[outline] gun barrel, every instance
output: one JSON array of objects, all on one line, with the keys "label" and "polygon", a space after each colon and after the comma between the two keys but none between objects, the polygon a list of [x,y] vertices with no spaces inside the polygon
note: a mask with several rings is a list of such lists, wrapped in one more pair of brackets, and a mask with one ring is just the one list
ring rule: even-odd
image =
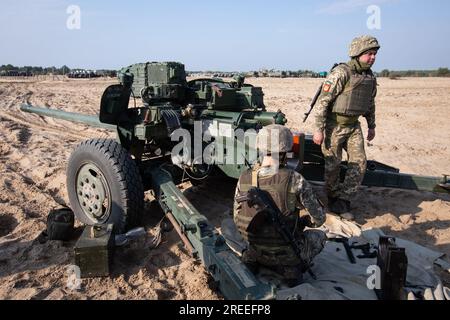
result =
[{"label": "gun barrel", "polygon": [[99,128],[103,128],[111,130],[116,130],[116,126],[108,124],[102,123],[99,120],[97,116],[81,114],[52,109],[37,107],[27,104],[23,104],[19,107],[21,111],[59,119],[80,123]]}]

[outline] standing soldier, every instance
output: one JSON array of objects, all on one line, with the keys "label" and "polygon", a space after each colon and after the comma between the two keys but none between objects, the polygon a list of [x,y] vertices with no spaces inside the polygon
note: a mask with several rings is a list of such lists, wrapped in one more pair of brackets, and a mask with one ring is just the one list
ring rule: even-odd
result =
[{"label": "standing soldier", "polygon": [[[269,125],[260,130],[257,137],[258,150],[264,154],[261,164],[242,173],[238,182],[234,205],[234,220],[240,233],[250,246],[243,254],[243,261],[252,266],[262,265],[278,273],[291,285],[297,285],[301,279],[303,272],[307,271],[314,256],[320,253],[324,246],[326,239],[325,233],[319,230],[303,230],[304,226],[313,227],[320,227],[326,219],[323,208],[317,199],[310,184],[298,172],[284,167],[287,159],[286,153],[291,151],[293,146],[293,136],[289,129],[280,125]],[[297,255],[292,247],[285,239],[269,219],[260,220],[256,216],[255,208],[249,206],[247,202],[238,202],[238,197],[245,197],[246,193],[254,186],[268,193],[280,211],[282,222],[300,248],[301,254]],[[302,217],[299,215],[302,208],[306,209],[309,214]],[[257,227],[249,227],[255,224],[254,220],[258,220]]]},{"label": "standing soldier", "polygon": [[[375,98],[377,91],[376,79],[371,70],[380,46],[376,38],[369,36],[362,36],[354,39],[350,46],[349,55],[352,59],[347,63],[342,63],[334,67],[322,86],[322,91],[318,101],[316,121],[317,130],[313,136],[314,143],[321,145],[325,160],[325,180],[329,210],[351,220],[353,217],[350,213],[350,203],[362,181],[366,168],[366,159],[363,134],[358,120],[361,115],[366,118],[368,126],[367,140],[372,141],[375,136]],[[340,183],[340,166],[343,148],[348,153],[348,163],[347,172],[343,183]]]}]

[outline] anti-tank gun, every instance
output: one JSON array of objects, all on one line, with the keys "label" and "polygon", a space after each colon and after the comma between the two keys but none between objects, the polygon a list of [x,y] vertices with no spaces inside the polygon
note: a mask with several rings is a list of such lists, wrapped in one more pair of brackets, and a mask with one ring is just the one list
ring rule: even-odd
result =
[{"label": "anti-tank gun", "polygon": [[[247,165],[256,160],[256,150],[252,150],[249,142],[261,127],[272,123],[285,124],[287,120],[282,112],[267,112],[263,100],[263,93],[261,88],[248,85],[235,86],[220,79],[210,79],[204,78],[187,81],[183,64],[172,62],[160,63],[153,62],[132,65],[121,70],[118,75],[120,83],[107,87],[101,99],[99,117],[70,113],[24,105],[20,108],[24,111],[116,130],[117,134],[117,141],[102,142],[98,140],[85,143],[75,150],[69,162],[67,180],[71,204],[78,218],[88,224],[110,221],[117,207],[120,212],[114,221],[117,229],[123,231],[139,220],[143,199],[141,190],[148,190],[152,188],[150,171],[156,166],[163,164],[170,169],[172,175],[176,176],[185,174],[192,179],[204,179],[215,165],[228,176],[237,178]],[[106,148],[110,149],[114,147],[133,158],[120,164],[132,168],[142,181],[131,183],[140,194],[132,201],[134,210],[117,202],[112,206],[113,197],[108,195],[114,193],[116,182],[98,178],[104,170],[99,170],[77,163],[82,161],[76,155],[86,149]],[[208,147],[215,154],[230,158],[231,154],[243,161],[205,161],[197,155],[204,156],[203,150]],[[79,181],[82,176],[84,180],[96,180],[98,185],[87,187],[85,182]],[[238,128],[249,135],[238,139],[234,134]],[[182,141],[183,149],[174,156],[172,151]],[[141,97],[141,106],[135,101]],[[129,189],[128,182],[123,189]],[[115,177],[122,180],[126,177]],[[92,162],[104,161],[98,159]]]},{"label": "anti-tank gun", "polygon": [[[117,140],[94,139],[83,142],[74,150],[68,162],[67,173],[67,187],[71,207],[80,221],[88,225],[113,223],[116,233],[120,233],[140,223],[143,212],[144,190],[151,190],[169,219],[192,254],[200,259],[219,285],[219,289],[228,298],[264,298],[273,297],[273,287],[258,281],[227,246],[222,236],[216,233],[206,218],[197,211],[175,186],[186,177],[197,181],[206,178],[214,166],[230,177],[236,178],[256,160],[257,154],[252,141],[261,127],[274,123],[285,124],[287,120],[282,112],[268,112],[264,104],[262,89],[244,83],[242,78],[232,82],[215,79],[203,78],[187,81],[183,64],[173,62],[161,63],[153,62],[128,66],[119,72],[119,83],[108,87],[102,95],[99,117],[23,105],[20,110],[115,130],[117,134]],[[395,169],[374,162],[369,163],[365,183],[371,185],[440,191],[448,190],[448,178],[420,177],[399,174]],[[323,156],[310,137],[296,133],[290,165],[304,174],[309,180],[323,180]],[[206,156],[211,155],[212,161],[205,161]]]},{"label": "anti-tank gun", "polygon": [[[227,129],[259,130],[262,126],[273,123],[285,124],[287,120],[281,112],[267,112],[263,100],[263,93],[261,88],[248,85],[236,87],[231,83],[218,79],[203,78],[187,81],[183,65],[178,63],[170,62],[168,63],[154,63],[138,64],[122,69],[119,75],[121,85],[113,85],[106,90],[102,99],[100,114],[100,122],[120,126],[119,138],[121,143],[126,146],[132,143],[133,138],[140,140],[142,145],[154,139],[158,146],[167,145],[166,141],[176,129],[181,128],[189,130],[193,129],[195,121],[201,121],[203,126],[207,128],[214,120],[217,125],[221,124],[222,132]],[[128,108],[128,101],[130,96],[142,99],[143,106],[138,108]],[[134,156],[140,160],[140,154],[135,151]],[[216,132],[208,132],[214,137]]]},{"label": "anti-tank gun", "polygon": [[[251,140],[260,128],[271,123],[286,124],[286,118],[282,112],[267,112],[263,102],[262,88],[241,84],[237,86],[219,79],[197,79],[187,82],[183,65],[177,62],[136,64],[123,69],[119,73],[119,83],[108,87],[102,95],[99,117],[21,105],[23,111],[115,130],[118,140],[94,139],[83,142],[73,151],[67,165],[67,186],[71,207],[79,221],[88,225],[114,223],[115,233],[121,233],[134,226],[139,224],[143,213],[144,191],[151,190],[169,219],[192,254],[200,259],[217,282],[220,290],[228,298],[269,298],[274,296],[273,287],[262,283],[243,265],[204,216],[199,213],[175,186],[186,176],[199,180],[204,179],[215,166],[228,176],[236,178],[256,159],[256,150],[252,149]],[[242,161],[213,161],[206,164],[199,160],[196,153],[199,144],[200,157],[208,147],[211,155],[221,154],[226,157],[234,156],[241,157]],[[248,136],[236,137],[234,132],[239,129],[248,132]],[[175,156],[172,151],[180,142],[183,147]]]}]

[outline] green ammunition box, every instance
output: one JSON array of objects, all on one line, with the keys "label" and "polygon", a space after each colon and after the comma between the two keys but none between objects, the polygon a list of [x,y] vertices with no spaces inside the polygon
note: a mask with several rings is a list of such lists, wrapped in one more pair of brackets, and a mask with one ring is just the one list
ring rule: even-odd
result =
[{"label": "green ammunition box", "polygon": [[183,64],[175,62],[165,62],[161,63],[157,62],[149,62],[134,64],[122,69],[119,73],[119,80],[123,82],[123,74],[133,74],[133,79],[132,88],[135,97],[140,97],[148,99],[173,99],[178,100],[183,99],[185,94],[186,76],[185,67]]},{"label": "green ammunition box", "polygon": [[251,109],[264,108],[263,96],[264,96],[263,92],[261,87],[252,87],[248,86],[250,87],[242,87],[237,93],[237,105],[238,105],[243,109]]},{"label": "green ammunition box", "polygon": [[112,263],[114,250],[114,243],[113,224],[109,224],[105,225],[86,226],[82,234],[76,244],[74,249],[75,253],[75,263],[80,269],[80,278],[109,276]]},{"label": "green ammunition box", "polygon": [[226,88],[224,87],[220,88],[216,87],[217,89],[213,89],[212,96],[212,100],[208,105],[208,109],[219,110],[231,110],[236,107],[236,89],[232,88]]}]

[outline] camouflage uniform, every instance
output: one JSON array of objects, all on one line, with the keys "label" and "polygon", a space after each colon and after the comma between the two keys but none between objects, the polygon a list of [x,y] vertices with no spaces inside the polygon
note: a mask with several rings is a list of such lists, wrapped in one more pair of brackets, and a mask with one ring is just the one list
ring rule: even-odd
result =
[{"label": "camouflage uniform", "polygon": [[[319,230],[308,230],[304,231],[301,225],[299,211],[304,208],[309,213],[313,227],[320,227],[325,221],[326,217],[322,206],[317,199],[310,184],[297,172],[286,168],[262,167],[256,166],[253,170],[249,169],[241,175],[236,188],[236,196],[242,195],[252,187],[256,186],[270,194],[282,213],[286,223],[298,241],[302,250],[300,260],[290,245],[286,242],[271,223],[265,223],[254,233],[247,231],[246,226],[250,224],[251,217],[246,216],[246,203],[238,203],[235,199],[234,206],[234,220],[243,238],[249,242],[249,248],[245,253],[243,259],[245,263],[257,263],[269,268],[280,274],[286,279],[297,279],[309,266],[314,256],[320,253],[324,246],[327,239],[325,233]],[[259,136],[265,136],[263,131]]]},{"label": "camouflage uniform", "polygon": [[[375,48],[379,49],[378,42],[374,42],[372,37],[364,36],[353,40],[350,50],[351,61],[346,64],[341,64],[335,67],[324,82],[317,106],[316,125],[319,131],[324,131],[324,141],[321,148],[325,158],[325,178],[327,194],[331,198],[338,198],[343,200],[350,201],[357,191],[362,181],[366,168],[366,156],[364,146],[364,140],[357,112],[349,115],[335,112],[335,105],[338,97],[352,91],[348,88],[352,75],[358,75],[362,77],[369,77],[375,84],[367,89],[359,90],[370,90],[368,103],[365,107],[367,111],[362,114],[366,119],[369,129],[375,129],[375,97],[377,92],[376,81],[371,71],[362,69],[356,58],[365,51]],[[348,153],[348,169],[343,183],[340,183],[340,166],[343,148]],[[372,41],[368,46],[367,41]]]}]

